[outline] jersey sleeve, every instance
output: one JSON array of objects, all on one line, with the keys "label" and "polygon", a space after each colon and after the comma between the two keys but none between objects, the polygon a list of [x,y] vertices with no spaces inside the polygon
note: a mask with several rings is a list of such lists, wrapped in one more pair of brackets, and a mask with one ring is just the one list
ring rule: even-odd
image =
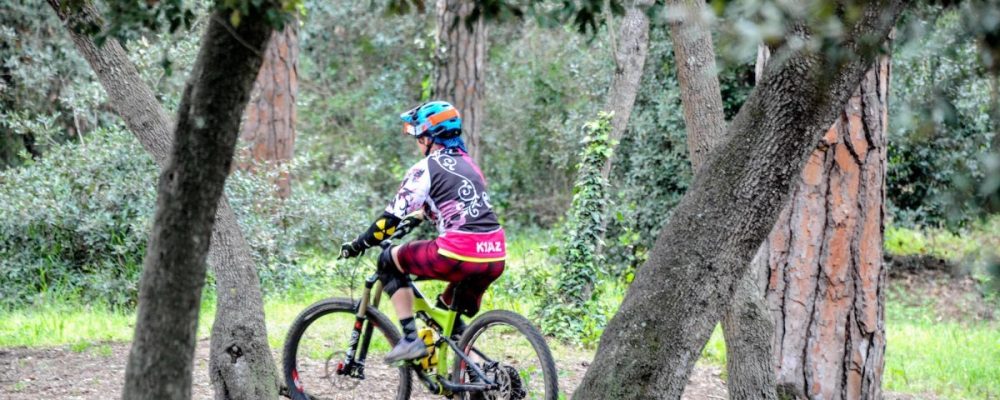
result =
[{"label": "jersey sleeve", "polygon": [[411,167],[404,178],[396,195],[386,208],[385,212],[395,216],[400,219],[404,218],[409,214],[422,209],[426,201],[429,194],[431,181],[426,157]]}]

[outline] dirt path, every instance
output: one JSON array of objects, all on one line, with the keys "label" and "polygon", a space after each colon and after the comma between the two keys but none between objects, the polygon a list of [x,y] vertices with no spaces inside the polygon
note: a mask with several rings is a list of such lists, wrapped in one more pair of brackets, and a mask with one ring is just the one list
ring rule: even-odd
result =
[{"label": "dirt path", "polygon": [[[127,343],[111,343],[92,346],[86,349],[73,349],[66,347],[35,349],[20,348],[0,349],[0,399],[119,399],[129,347]],[[695,370],[683,396],[683,400],[723,400],[727,398],[725,383],[720,377],[722,370],[714,365],[698,365]],[[591,352],[585,351],[577,359],[565,358],[558,362],[560,390],[570,397],[582,379],[590,362]],[[207,372],[209,347],[207,338],[198,342],[195,363],[195,369],[192,399],[212,399],[212,390]],[[937,399],[933,394],[912,395],[895,393],[885,393],[885,400]],[[422,387],[414,390],[413,400],[442,399],[428,395]],[[365,399],[382,399],[390,397],[391,392],[369,391]]]},{"label": "dirt path", "polygon": [[[121,390],[129,347],[127,343],[112,343],[92,346],[86,349],[72,349],[68,347],[37,349],[16,348],[0,350],[0,399],[102,399],[119,398]],[[721,369],[713,366],[698,366],[685,393],[684,399],[726,399],[725,383],[720,378]],[[199,341],[196,353],[193,392],[193,399],[212,399],[212,389],[207,372],[209,347],[207,338]],[[589,351],[581,356],[588,358],[560,360],[560,389],[570,395],[580,382],[589,364]],[[429,395],[421,388],[414,391],[414,399],[440,399]],[[369,392],[368,399],[380,399],[388,397],[387,393]]]}]

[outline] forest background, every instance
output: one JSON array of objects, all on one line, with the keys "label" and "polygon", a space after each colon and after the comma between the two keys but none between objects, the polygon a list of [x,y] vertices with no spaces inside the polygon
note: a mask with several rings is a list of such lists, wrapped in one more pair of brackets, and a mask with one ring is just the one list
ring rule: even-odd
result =
[{"label": "forest background", "polygon": [[[512,268],[493,288],[486,306],[511,309],[537,317],[546,333],[560,340],[561,346],[592,348],[692,177],[678,80],[668,26],[653,21],[643,77],[626,133],[613,151],[614,163],[602,198],[609,204],[599,266],[593,275],[599,300],[585,314],[545,315],[540,306],[549,298],[565,260],[561,250],[582,236],[565,222],[573,196],[591,188],[574,185],[590,141],[582,126],[598,117],[614,73],[613,34],[605,25],[581,34],[576,26],[529,18],[490,24],[480,146],[481,162],[494,206],[511,236]],[[137,301],[139,277],[155,203],[156,165],[115,115],[100,84],[51,10],[23,0],[0,5],[2,78],[0,108],[0,346],[69,346],[79,351],[130,338],[129,321]],[[886,315],[889,339],[885,386],[895,391],[981,399],[1000,395],[996,327],[1000,218],[988,195],[1000,185],[1000,159],[996,154],[997,78],[982,65],[980,49],[963,28],[963,10],[926,5],[904,13],[891,54],[885,245],[892,277]],[[226,192],[252,250],[266,298],[272,345],[279,344],[290,314],[311,301],[356,285],[370,265],[333,261],[341,243],[358,235],[394,193],[405,170],[420,157],[399,133],[398,113],[432,97],[436,23],[432,12],[391,13],[384,2],[306,2],[297,35],[298,54],[294,158],[280,165],[256,164],[249,152],[239,153],[241,165],[228,179]],[[201,4],[191,29],[168,33],[166,29],[131,32],[126,43],[129,56],[170,114],[176,110],[187,73],[194,60],[207,7]],[[735,37],[748,33],[735,29],[718,33],[720,82],[726,119],[734,117],[753,87],[756,48]],[[709,362],[725,363],[725,350],[717,334],[702,353]],[[214,289],[210,275],[204,307],[211,307]],[[931,346],[948,349],[937,357],[920,351]],[[724,13],[717,24],[740,27]],[[274,187],[287,178],[287,193]]]}]

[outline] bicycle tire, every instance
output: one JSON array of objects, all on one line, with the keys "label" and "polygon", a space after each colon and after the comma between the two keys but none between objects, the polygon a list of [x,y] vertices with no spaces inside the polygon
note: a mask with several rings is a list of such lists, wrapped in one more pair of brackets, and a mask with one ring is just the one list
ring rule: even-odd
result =
[{"label": "bicycle tire", "polygon": [[[542,334],[527,319],[520,315],[506,310],[492,310],[481,315],[470,323],[459,342],[459,348],[468,354],[471,348],[470,344],[475,344],[476,339],[486,330],[495,325],[504,324],[513,328],[530,343],[541,367],[544,381],[543,386],[544,394],[541,398],[545,400],[557,400],[559,395],[558,390],[558,380],[555,362]],[[456,360],[453,367],[452,376],[460,381],[464,380],[463,371],[463,364],[456,354]],[[476,394],[464,394],[460,399],[469,399],[478,398]]]},{"label": "bicycle tire", "polygon": [[[353,317],[356,313],[356,302],[346,298],[331,298],[319,301],[311,305],[299,314],[291,325],[285,340],[283,351],[283,377],[288,389],[288,396],[294,400],[308,400],[325,398],[309,394],[309,387],[303,387],[302,382],[297,383],[298,369],[297,355],[301,339],[309,327],[322,318],[332,314],[343,313],[352,316],[350,320],[353,325]],[[395,327],[385,315],[373,308],[369,308],[367,312],[367,320],[374,325],[373,336],[381,333],[390,345],[394,345],[402,337]],[[409,366],[398,367],[399,373],[399,381],[396,391],[395,400],[404,400],[409,399],[411,391],[411,372]],[[374,364],[369,360],[368,364]],[[346,326],[350,329],[351,325]]]}]

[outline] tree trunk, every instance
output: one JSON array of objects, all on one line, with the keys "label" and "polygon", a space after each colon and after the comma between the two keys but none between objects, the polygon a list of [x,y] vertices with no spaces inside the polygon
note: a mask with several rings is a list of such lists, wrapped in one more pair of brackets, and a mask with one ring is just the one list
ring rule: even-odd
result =
[{"label": "tree trunk", "polygon": [[[775,326],[764,298],[763,287],[759,280],[764,268],[755,260],[742,277],[737,281],[732,298],[725,310],[721,321],[726,347],[727,387],[730,399],[777,399],[776,381],[773,354],[772,338]],[[760,257],[761,251],[758,255],[754,260]]]},{"label": "tree trunk", "polygon": [[437,0],[437,25],[436,65],[433,97],[451,102],[459,110],[462,120],[463,136],[471,157],[478,163],[482,162],[482,144],[480,138],[481,120],[483,116],[482,101],[484,95],[487,42],[487,27],[481,13],[474,22],[468,18],[475,6],[475,0]]},{"label": "tree trunk", "polygon": [[210,260],[214,268],[216,285],[217,309],[211,332],[209,372],[216,400],[230,400],[275,399],[282,384],[268,343],[259,278],[247,243],[228,201],[224,196],[220,202],[215,229],[213,233]]},{"label": "tree trunk", "polygon": [[[902,0],[867,3],[857,22],[847,28],[843,42],[838,43],[839,55],[853,55],[830,60],[825,52],[812,52],[808,47],[780,48],[780,63],[772,63],[728,130],[725,141],[712,152],[660,235],[646,263],[639,269],[619,309],[602,336],[596,356],[575,396],[579,399],[679,399],[698,357],[731,297],[737,278],[742,276],[775,222],[809,154],[861,80],[877,51],[871,47],[884,41],[902,9]],[[807,33],[798,32],[792,43],[802,40]]]},{"label": "tree trunk", "polygon": [[885,345],[884,318],[884,293],[886,274],[882,258],[886,158],[887,102],[890,68],[888,55],[882,55],[875,60],[837,119],[810,156],[789,205],[785,207],[765,244],[760,262],[768,269],[767,297],[777,328],[773,335],[778,383],[783,395],[799,398],[847,399],[880,399]]},{"label": "tree trunk", "polygon": [[[296,28],[292,23],[285,27],[283,32],[274,34],[269,42],[266,53],[247,108],[241,130],[241,140],[247,143],[248,147],[241,149],[242,159],[239,168],[246,170],[253,170],[255,164],[261,164],[268,168],[278,168],[292,159],[295,137],[297,82],[298,43]],[[287,198],[290,194],[290,177],[286,170],[280,174],[275,182],[280,198]],[[250,164],[244,160],[251,160]]]},{"label": "tree trunk", "polygon": [[[702,1],[673,0],[667,3],[684,14],[672,19],[671,27],[686,127],[688,147],[693,170],[697,171],[714,148],[723,141],[726,129],[720,87],[716,71],[714,47],[711,34],[700,17],[705,8]],[[776,399],[771,337],[774,327],[767,310],[763,292],[757,282],[758,268],[750,267],[736,283],[732,299],[726,308],[721,321],[727,350],[727,385],[730,399]]]},{"label": "tree trunk", "polygon": [[216,213],[231,165],[241,117],[247,103],[271,30],[262,10],[251,10],[237,27],[229,24],[227,11],[220,9],[212,14],[180,104],[171,154],[159,178],[157,206],[140,282],[136,329],[127,367],[123,399],[190,399],[194,351],[201,294],[205,280],[206,262]]},{"label": "tree trunk", "polygon": [[[617,44],[615,48],[615,69],[604,109],[614,113],[612,117],[610,139],[612,143],[618,142],[624,134],[630,117],[639,88],[648,51],[649,33],[649,18],[646,13],[649,7],[653,4],[653,0],[632,0],[628,6],[618,33]],[[612,167],[614,154],[612,153],[604,165],[601,172],[602,177],[607,181]]]},{"label": "tree trunk", "polygon": [[671,0],[666,4],[681,15],[671,16],[670,30],[674,45],[675,59],[687,133],[688,150],[692,165],[692,170],[696,172],[704,164],[712,150],[724,140],[726,127],[720,88],[716,68],[714,47],[711,34],[701,17],[705,3],[694,0]]},{"label": "tree trunk", "polygon": [[[218,210],[209,256],[216,275],[217,295],[217,311],[212,331],[211,374],[216,390],[217,398],[246,399],[277,397],[278,383],[275,365],[268,345],[259,280],[250,255],[250,249],[240,230],[234,214],[223,197]],[[105,89],[115,110],[123,119],[130,130],[161,167],[166,164],[172,139],[171,129],[172,124],[151,90],[144,82],[118,42],[111,38],[101,47],[97,47],[89,36],[79,33],[77,27],[89,24],[103,25],[98,13],[90,4],[82,4],[79,9],[63,8],[57,0],[49,0],[50,4],[68,27],[68,31],[77,48],[89,63]],[[234,359],[231,353],[243,355]],[[240,350],[227,353],[226,349]]]}]

